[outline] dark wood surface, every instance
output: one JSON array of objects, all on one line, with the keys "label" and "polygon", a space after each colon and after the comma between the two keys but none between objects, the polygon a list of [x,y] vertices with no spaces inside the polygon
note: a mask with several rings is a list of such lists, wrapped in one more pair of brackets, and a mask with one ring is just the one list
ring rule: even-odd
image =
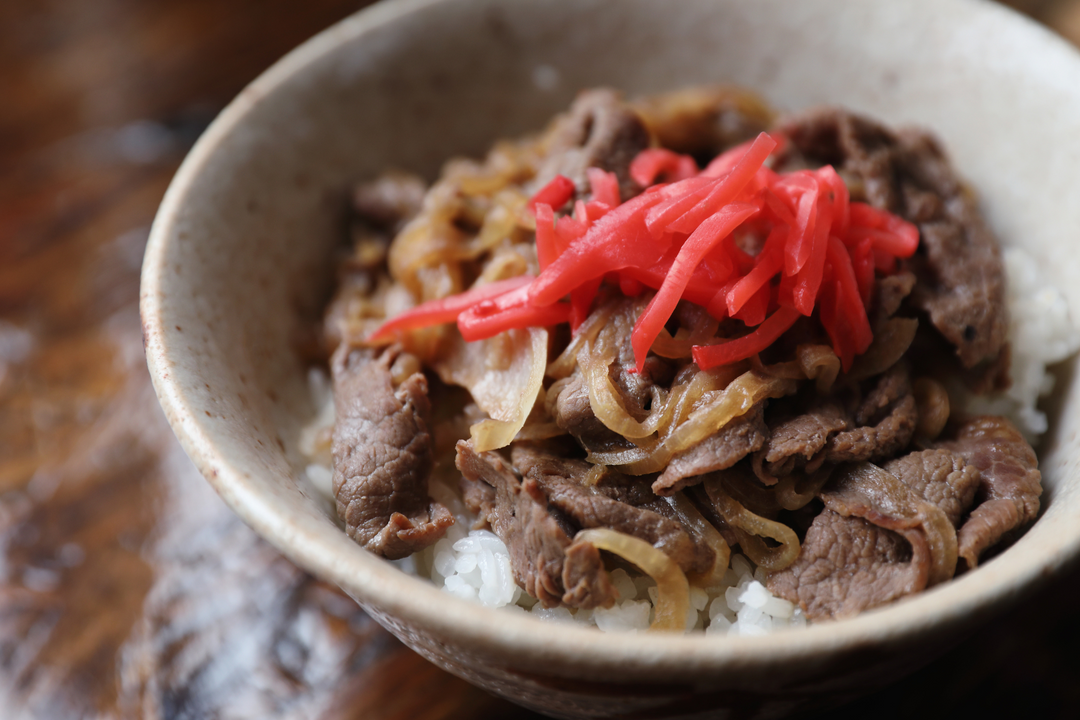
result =
[{"label": "dark wood surface", "polygon": [[[447,675],[400,645],[341,593],[303,573],[260,540],[219,501],[185,457],[160,413],[144,366],[137,310],[139,268],[150,222],[171,175],[200,131],[242,86],[293,46],[365,3],[334,0],[2,0],[0,9],[0,718],[248,718],[483,719],[535,717]],[[1080,572],[1066,577],[923,671],[835,713],[842,717],[964,714],[1077,717],[1080,625],[1073,608],[1080,593]],[[1080,0],[1016,3],[1074,41],[1080,40]]]}]

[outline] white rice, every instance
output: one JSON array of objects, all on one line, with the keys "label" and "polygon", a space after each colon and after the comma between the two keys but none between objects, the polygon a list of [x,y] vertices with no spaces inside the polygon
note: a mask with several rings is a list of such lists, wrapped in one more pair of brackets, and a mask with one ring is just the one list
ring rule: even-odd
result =
[{"label": "white rice", "polygon": [[[502,608],[514,612],[528,612],[539,618],[595,627],[604,632],[632,632],[648,630],[657,596],[656,584],[646,576],[631,576],[624,568],[616,568],[609,575],[619,595],[613,607],[590,610],[571,610],[564,608],[546,608],[523,592],[514,582],[508,549],[496,535],[487,530],[464,531],[465,523],[458,522],[444,538],[415,556],[419,574],[427,576],[446,592],[494,608]],[[790,602],[773,596],[755,576],[752,564],[743,555],[734,555],[728,572],[718,586],[706,589],[691,588],[686,630],[749,635],[762,634],[781,628],[804,626],[806,622],[804,614]]]},{"label": "white rice", "polygon": [[[620,598],[612,608],[574,611],[564,608],[544,608],[515,584],[506,545],[488,530],[467,530],[474,522],[457,492],[434,479],[430,486],[431,497],[451,510],[457,521],[435,545],[395,563],[403,570],[427,578],[447,593],[507,612],[529,613],[546,621],[575,623],[608,632],[636,632],[648,629],[657,593],[656,585],[648,576],[632,576],[620,567],[609,574]],[[992,397],[972,397],[959,388],[949,388],[955,402],[963,403],[971,412],[1006,415],[1033,441],[1048,428],[1046,415],[1037,408],[1038,399],[1052,391],[1054,378],[1046,369],[1080,349],[1080,334],[1072,322],[1063,293],[1049,284],[1033,258],[1018,247],[1004,250],[1008,287],[1013,386],[1006,392]],[[765,577],[743,554],[733,554],[728,572],[718,586],[706,589],[692,588],[685,630],[714,634],[761,635],[785,628],[806,626],[807,620],[799,607],[770,593],[763,584]],[[328,379],[322,371],[312,370],[308,376],[312,395],[319,410],[317,418],[300,434],[300,449],[310,462],[306,469],[307,478],[318,492],[332,499],[330,456],[325,439],[334,422],[334,408]]]},{"label": "white rice", "polygon": [[1021,248],[1007,248],[1003,254],[1007,280],[1007,301],[1010,315],[1009,338],[1012,350],[1011,367],[1012,386],[1006,392],[991,396],[973,396],[957,389],[957,394],[966,408],[975,414],[994,414],[1007,416],[1031,441],[1048,430],[1047,416],[1036,407],[1040,397],[1048,395],[1054,387],[1054,376],[1047,371],[1047,367],[1060,362],[1080,349],[1080,335],[1070,315],[1067,302],[1062,292],[1051,284],[1032,256]]}]

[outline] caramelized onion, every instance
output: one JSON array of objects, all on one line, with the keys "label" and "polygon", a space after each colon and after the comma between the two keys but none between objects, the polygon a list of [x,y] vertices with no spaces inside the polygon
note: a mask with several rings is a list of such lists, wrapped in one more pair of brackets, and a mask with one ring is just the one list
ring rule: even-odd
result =
[{"label": "caramelized onion", "polygon": [[706,313],[702,312],[690,327],[680,327],[674,337],[665,329],[661,329],[651,348],[652,352],[661,357],[672,359],[680,359],[690,357],[693,346],[704,344],[714,338],[719,327],[719,322]]},{"label": "caramelized onion", "polygon": [[627,474],[639,475],[662,470],[674,455],[690,448],[716,432],[733,419],[746,413],[756,404],[764,399],[786,395],[794,391],[795,383],[789,379],[767,377],[755,371],[747,371],[727,385],[723,390],[704,393],[700,403],[693,407],[686,419],[665,436],[657,449],[643,460],[632,463],[623,469]]},{"label": "caramelized onion", "polygon": [[639,422],[632,417],[627,409],[620,392],[612,382],[609,369],[616,356],[616,349],[611,345],[601,354],[594,351],[586,341],[579,352],[578,361],[588,392],[593,414],[608,428],[628,439],[644,438],[656,432],[661,423],[668,415],[665,411],[668,405],[666,393],[662,393],[656,398],[649,416],[643,421]]},{"label": "caramelized onion", "polygon": [[848,374],[855,379],[862,379],[877,375],[894,366],[904,354],[914,339],[919,322],[912,318],[891,318],[875,333],[873,341],[866,353],[858,357]]},{"label": "caramelized onion", "polygon": [[735,372],[730,366],[697,373],[683,392],[673,389],[663,416],[669,420],[660,430],[660,435],[631,439],[637,447],[617,451],[591,452],[588,457],[589,462],[617,466],[626,474],[639,475],[661,471],[674,455],[691,447],[716,432],[733,419],[746,413],[757,403],[767,398],[787,395],[795,390],[795,381],[785,378],[772,377],[755,370],[747,371],[727,383],[725,373]]},{"label": "caramelized onion", "polygon": [[526,423],[513,439],[516,441],[540,441],[562,436],[568,434],[565,430],[561,428],[554,422],[542,422],[538,423]]},{"label": "caramelized onion", "polygon": [[456,191],[451,182],[441,181],[434,185],[425,197],[421,213],[406,225],[391,244],[388,253],[388,266],[392,277],[406,286],[421,301],[460,292],[463,288],[458,286],[440,294],[441,290],[433,290],[423,272],[427,268],[443,265],[459,258],[467,242],[466,233],[455,225],[454,221],[460,209]]},{"label": "caramelized onion", "polygon": [[833,466],[824,466],[812,474],[806,475],[799,473],[792,473],[779,480],[774,489],[774,494],[777,502],[781,508],[791,511],[800,509],[812,501],[831,476]]},{"label": "caramelized onion", "polygon": [[512,330],[484,341],[466,343],[456,334],[446,353],[431,364],[445,383],[459,385],[468,389],[474,401],[490,418],[477,423],[471,429],[472,440],[477,453],[507,446],[523,427],[540,392],[547,362],[548,335],[546,330],[534,328],[527,330]]},{"label": "caramelized onion", "polygon": [[[781,523],[764,518],[749,511],[728,494],[719,477],[715,475],[706,480],[703,484],[705,490],[721,518],[730,526],[739,538],[739,544],[744,553],[759,566],[771,571],[782,570],[795,561],[800,551],[800,544],[797,536],[791,528]],[[776,547],[770,548],[760,538],[767,537],[780,544]]]},{"label": "caramelized onion", "polygon": [[665,329],[661,329],[649,350],[658,356],[669,359],[680,359],[688,357],[694,344],[689,340],[689,332],[681,328],[674,337]]},{"label": "caramelized onion", "polygon": [[494,251],[477,280],[478,284],[487,284],[519,276],[528,274],[530,270],[530,261],[519,250],[521,246],[509,246],[511,247],[499,248]]},{"label": "caramelized onion", "polygon": [[518,189],[507,188],[497,193],[493,199],[493,206],[485,215],[479,233],[468,245],[466,254],[470,259],[490,250],[507,238],[511,237],[518,225],[517,219],[527,201],[527,197]]},{"label": "caramelized onion", "polygon": [[770,378],[749,370],[736,378],[720,391],[710,393],[664,441],[664,446],[672,454],[684,451],[720,429],[733,419],[744,414],[758,403],[767,398],[780,397],[794,392],[795,387],[792,381],[781,378]]},{"label": "caramelized onion", "polygon": [[815,380],[818,392],[824,394],[830,392],[841,368],[841,362],[831,346],[816,344],[804,344],[798,346],[796,350],[797,361],[806,378]]},{"label": "caramelized onion", "polygon": [[565,379],[571,375],[578,360],[578,355],[582,347],[587,343],[592,343],[607,323],[612,311],[610,303],[604,303],[587,317],[567,346],[554,361],[549,364],[546,374],[556,380]]},{"label": "caramelized onion", "polygon": [[574,543],[584,542],[591,544],[600,550],[612,553],[633,564],[653,578],[657,585],[658,598],[654,608],[654,618],[649,630],[658,630],[684,632],[689,608],[689,586],[685,575],[676,563],[665,554],[647,542],[626,534],[606,528],[593,528],[580,531],[575,536]]},{"label": "caramelized onion", "polygon": [[696,587],[707,588],[719,585],[727,570],[730,559],[730,547],[719,531],[701,513],[683,492],[678,492],[664,498],[671,507],[676,518],[697,540],[704,543],[714,551],[714,562],[709,571],[688,573],[687,580]]},{"label": "caramelized onion", "polygon": [[628,474],[637,474],[628,469],[639,464],[647,464],[654,455],[661,450],[660,443],[656,438],[648,438],[643,441],[638,441],[637,446],[623,450],[607,451],[590,451],[586,458],[588,462],[593,463],[619,467],[622,471]]},{"label": "caramelized onion", "polygon": [[582,485],[589,487],[593,487],[599,484],[601,480],[605,477],[608,471],[607,467],[603,465],[592,465],[582,480]]}]

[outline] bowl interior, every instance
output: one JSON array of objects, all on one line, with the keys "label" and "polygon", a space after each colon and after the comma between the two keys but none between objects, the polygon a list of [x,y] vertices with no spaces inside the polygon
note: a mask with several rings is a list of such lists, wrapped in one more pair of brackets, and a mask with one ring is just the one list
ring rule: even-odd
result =
[{"label": "bowl interior", "polygon": [[493,613],[443,594],[359,549],[339,530],[328,507],[307,484],[296,439],[314,411],[295,343],[298,331],[317,317],[332,288],[331,252],[345,234],[345,197],[352,184],[394,166],[433,177],[451,155],[481,155],[493,140],[538,129],[581,88],[606,84],[636,95],[703,83],[729,82],[755,89],[781,110],[837,103],[896,124],[917,123],[938,133],[1004,243],[1024,245],[1065,293],[1074,317],[1080,317],[1080,288],[1068,281],[1080,272],[1080,247],[1071,238],[1080,223],[1079,176],[1080,59],[1063,42],[1000,7],[962,0],[908,2],[682,0],[678,3],[520,0],[405,1],[378,5],[330,29],[284,59],[242,93],[201,139],[171,187],[153,229],[144,272],[143,309],[148,360],[163,407],[185,448],[228,503],[253,527],[302,566],[341,585],[404,636],[436,636],[463,653],[530,649],[515,661],[525,670],[602,674],[602,667],[618,666],[626,678],[776,664],[870,641],[888,644],[924,639],[950,625],[978,622],[1041,577],[1051,574],[1076,555],[1080,527],[1070,522],[1080,509],[1077,382],[1060,386],[1058,415],[1042,450],[1047,499],[1044,515],[1018,543],[983,568],[913,600],[845,622],[771,638],[616,637],[565,628],[553,631],[534,620]]}]

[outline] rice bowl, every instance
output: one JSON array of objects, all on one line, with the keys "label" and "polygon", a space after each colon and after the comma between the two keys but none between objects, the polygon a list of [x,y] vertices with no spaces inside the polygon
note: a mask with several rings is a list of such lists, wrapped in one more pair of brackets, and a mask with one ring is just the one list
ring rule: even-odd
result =
[{"label": "rice bowl", "polygon": [[[305,481],[307,464],[295,440],[315,414],[302,364],[289,352],[293,318],[319,312],[318,289],[328,276],[328,250],[340,233],[340,189],[393,163],[431,175],[452,154],[481,152],[492,138],[525,131],[565,104],[575,88],[604,82],[641,94],[680,84],[725,79],[762,89],[773,102],[792,109],[828,99],[901,122],[919,122],[942,134],[964,175],[975,183],[998,235],[1019,241],[1064,295],[1074,317],[1080,301],[1067,279],[1080,268],[1080,258],[1063,240],[1080,220],[1069,202],[1076,148],[1071,119],[1080,108],[1080,62],[1065,44],[1001,8],[966,2],[926,3],[925,7],[803,5],[687,3],[661,9],[646,2],[599,8],[589,5],[446,3],[391,3],[360,14],[295,52],[249,88],[209,129],[176,178],[155,224],[144,272],[143,315],[151,374],[167,415],[188,453],[225,499],[248,523],[299,564],[340,585],[406,643],[456,674],[529,706],[569,718],[635,712],[656,716],[737,707],[766,715],[823,705],[887,684],[1038,586],[1076,556],[1078,537],[1071,521],[1076,501],[1076,387],[1066,384],[1041,455],[1049,498],[1045,512],[1021,541],[980,570],[919,598],[842,623],[764,637],[689,638],[607,634],[548,625],[458,601],[352,546],[330,519],[324,501]],[[554,70],[561,84],[548,96],[529,84],[539,64]],[[574,41],[578,28],[590,28],[604,55]],[[643,58],[633,47],[672,47],[672,52]],[[389,98],[399,110],[386,114],[370,98]],[[1044,142],[1057,148],[1053,159],[1039,154]],[[1015,148],[1022,138],[1040,138],[1040,144]],[[477,43],[476,32],[490,33],[491,43]],[[495,39],[513,36],[512,51]]]}]

